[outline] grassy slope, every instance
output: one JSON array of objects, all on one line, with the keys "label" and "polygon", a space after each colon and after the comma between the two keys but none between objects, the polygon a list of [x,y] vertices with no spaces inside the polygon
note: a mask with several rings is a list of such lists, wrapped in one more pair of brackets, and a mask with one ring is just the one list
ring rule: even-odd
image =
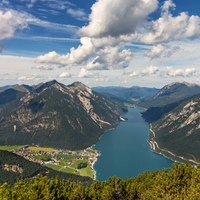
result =
[{"label": "grassy slope", "polygon": [[6,151],[12,150],[16,150],[25,146],[21,145],[15,145],[13,146],[0,146],[0,150],[8,150]]},{"label": "grassy slope", "polygon": [[52,152],[56,150],[52,148],[39,147],[35,147],[31,146],[27,148],[31,150],[37,151],[41,150],[42,151],[47,151]]}]

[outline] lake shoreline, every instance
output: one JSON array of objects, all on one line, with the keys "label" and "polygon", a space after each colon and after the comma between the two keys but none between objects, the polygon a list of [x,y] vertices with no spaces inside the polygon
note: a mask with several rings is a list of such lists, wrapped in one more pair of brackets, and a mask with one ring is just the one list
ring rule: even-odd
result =
[{"label": "lake shoreline", "polygon": [[[128,119],[128,120],[118,124],[115,129],[105,134],[107,131],[103,134],[99,142],[94,145],[94,149],[98,150],[101,154],[101,157],[95,162],[94,169],[96,172],[96,178],[99,182],[106,180],[110,177],[115,176],[125,179],[126,177],[130,178],[136,176],[144,171],[153,171],[157,169],[161,170],[164,168],[169,168],[173,163],[171,160],[167,159],[162,156],[157,155],[152,152],[148,142],[146,141],[149,136],[149,124],[141,117],[141,113],[144,109],[136,107],[128,109],[130,110],[121,116]],[[119,161],[123,159],[123,162]]]},{"label": "lake shoreline", "polygon": [[[91,146],[91,147],[95,149],[95,151],[97,151],[95,148],[95,145],[100,142],[102,136],[107,132],[111,130],[114,130],[118,128],[117,126],[118,126],[119,123],[124,121],[127,121],[128,119],[121,117],[121,114],[119,118],[120,118],[120,121],[119,122],[116,126],[116,127],[112,128],[111,128],[107,130],[100,136],[99,141]],[[91,165],[91,169],[93,172],[93,180],[97,181],[96,180],[97,176],[97,173],[95,169],[94,168],[94,164],[97,162],[98,158],[101,154],[100,151],[96,156],[95,154],[95,158],[92,164]]]},{"label": "lake shoreline", "polygon": [[147,139],[147,141],[150,145],[151,147],[151,151],[158,154],[162,155],[166,158],[170,159],[171,161],[180,163],[185,164],[186,161],[188,160],[189,164],[197,166],[196,165],[199,163],[191,159],[189,160],[185,158],[181,156],[176,155],[170,151],[163,149],[160,148],[158,144],[154,139],[156,137],[155,133],[152,129],[152,125],[150,122],[149,127],[150,137],[152,138]]}]

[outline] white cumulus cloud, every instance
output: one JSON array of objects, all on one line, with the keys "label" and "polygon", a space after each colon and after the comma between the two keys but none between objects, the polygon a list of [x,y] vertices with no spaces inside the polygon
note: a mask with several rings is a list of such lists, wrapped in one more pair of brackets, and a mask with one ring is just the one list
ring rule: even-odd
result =
[{"label": "white cumulus cloud", "polygon": [[118,37],[122,35],[128,35],[136,32],[137,26],[143,24],[145,21],[147,16],[151,13],[156,10],[158,5],[158,1],[156,0],[114,0],[116,1],[110,0],[100,0],[93,4],[91,9],[92,11],[89,17],[90,21],[89,25],[81,28],[79,32],[85,35],[92,37],[103,37],[107,36]]},{"label": "white cumulus cloud", "polygon": [[45,56],[40,55],[42,56],[37,57],[36,62],[39,63],[48,63],[65,65],[70,64],[81,64],[88,60],[89,57],[95,53],[95,48],[91,41],[91,38],[85,37],[84,37],[80,39],[81,44],[76,50],[73,46],[70,50],[71,52],[65,55],[60,55],[58,54],[54,51],[44,55]]},{"label": "white cumulus cloud", "polygon": [[129,75],[127,76],[132,77],[147,76],[156,74],[159,70],[159,68],[155,66],[151,65],[152,66],[148,66],[140,71],[136,71],[129,73],[125,73],[122,75]]},{"label": "white cumulus cloud", "polygon": [[89,70],[100,70],[104,69],[106,70],[110,68],[117,69],[121,69],[126,68],[129,64],[129,63],[132,58],[132,54],[130,50],[124,49],[120,52],[118,47],[117,46],[115,47],[108,46],[98,51],[98,55],[92,62],[88,63],[86,69]]},{"label": "white cumulus cloud", "polygon": [[164,51],[165,47],[160,44],[156,45],[154,45],[151,50],[152,51],[145,51],[144,55],[152,59],[154,59],[160,57],[161,53]]},{"label": "white cumulus cloud", "polygon": [[7,38],[9,38],[13,37],[16,30],[19,29],[23,30],[24,28],[28,28],[28,26],[26,20],[17,15],[10,11],[5,12],[1,11],[0,12],[0,40]]},{"label": "white cumulus cloud", "polygon": [[161,71],[160,75],[164,77],[178,77],[176,76],[187,77],[193,76],[195,75],[197,71],[196,68],[179,69],[173,69],[172,66],[169,66],[168,68],[167,66],[165,71]]},{"label": "white cumulus cloud", "polygon": [[148,66],[144,69],[140,71],[142,72],[140,72],[142,76],[145,76],[155,74],[159,71],[158,67],[151,65],[152,66]]},{"label": "white cumulus cloud", "polygon": [[[132,54],[130,49],[125,49],[121,42],[126,42],[136,40],[137,36],[137,27],[141,25],[145,22],[148,15],[157,9],[158,4],[158,0],[118,0],[114,1],[110,0],[100,0],[93,4],[91,9],[92,11],[90,15],[89,20],[90,21],[88,25],[80,28],[79,33],[85,36],[80,39],[81,44],[77,49],[71,48],[69,53],[65,55],[60,55],[55,52],[49,52],[48,54],[39,56],[36,60],[37,63],[46,63],[66,65],[70,64],[75,65],[86,65],[86,70],[98,70],[117,69],[121,69],[126,68],[129,64],[132,58]],[[68,10],[71,14],[75,12],[71,9],[72,10]]]},{"label": "white cumulus cloud", "polygon": [[136,71],[135,71],[131,73],[127,76],[132,77],[136,77],[140,75],[140,72]]},{"label": "white cumulus cloud", "polygon": [[81,70],[78,76],[80,78],[92,77],[95,75],[90,71],[85,70],[87,69],[81,68]]},{"label": "white cumulus cloud", "polygon": [[42,65],[37,65],[36,67],[32,67],[32,69],[36,69],[45,70],[54,70],[54,67],[50,65],[44,65],[40,64]]},{"label": "white cumulus cloud", "polygon": [[62,78],[70,77],[72,75],[68,72],[63,72],[62,75],[61,73],[59,77]]},{"label": "white cumulus cloud", "polygon": [[174,8],[175,4],[170,0],[166,1],[165,0],[164,6],[163,4],[161,16],[158,20],[154,21],[151,22],[150,32],[143,36],[140,40],[142,42],[148,44],[154,44],[159,43],[170,40],[176,40],[188,38],[195,38],[199,36],[200,36],[200,17],[192,15],[190,18],[188,15],[189,14],[185,12],[181,12],[179,16],[173,17],[169,10],[170,7]]},{"label": "white cumulus cloud", "polygon": [[29,76],[28,77],[24,76],[18,78],[18,79],[20,82],[23,81],[28,81],[33,80],[34,81],[38,81],[40,76],[38,76],[35,74]]}]

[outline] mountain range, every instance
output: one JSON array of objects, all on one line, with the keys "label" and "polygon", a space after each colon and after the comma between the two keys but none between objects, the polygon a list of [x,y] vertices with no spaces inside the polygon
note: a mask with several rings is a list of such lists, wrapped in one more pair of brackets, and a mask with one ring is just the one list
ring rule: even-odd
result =
[{"label": "mountain range", "polygon": [[0,93],[1,104],[0,105],[0,145],[32,144],[33,143],[42,146],[74,150],[75,149],[83,149],[99,141],[99,137],[107,130],[115,127],[119,123],[121,114],[127,111],[127,108],[120,102],[110,99],[107,97],[94,91],[79,81],[67,86],[54,80],[34,87],[24,85],[13,88]]},{"label": "mountain range", "polygon": [[153,142],[154,146],[153,150],[166,156],[174,160],[178,160],[182,162],[185,160],[189,160],[193,162],[200,162],[199,148],[200,146],[200,94],[200,86],[196,84],[190,84],[185,82],[181,83],[176,82],[165,86],[158,93],[139,105],[148,108],[145,112],[141,113],[143,117],[147,122],[152,123],[151,131],[154,133],[149,141]]},{"label": "mountain range", "polygon": [[158,92],[149,98],[145,100],[145,101],[138,104],[139,107],[147,108],[154,107],[158,107],[177,102],[186,98],[197,94],[200,93],[200,85],[187,83],[188,82],[181,82],[183,83],[178,82],[174,82],[174,83],[169,84],[160,89]]},{"label": "mountain range", "polygon": [[[76,82],[67,86],[54,80],[34,86],[23,85],[8,89],[0,93],[0,145],[29,144],[33,143],[42,146],[75,150],[85,148],[99,141],[99,137],[107,130],[116,127],[120,120],[120,114],[128,110],[123,103],[132,102],[136,99],[137,105],[148,109],[141,114],[147,122],[152,123],[152,130],[155,134],[153,140],[158,143],[159,147],[190,160],[200,161],[200,157],[198,154],[200,139],[199,132],[200,114],[200,86],[196,84],[192,84],[185,82],[180,83],[176,82],[165,86],[159,90],[154,88],[146,88],[134,87],[130,88],[116,87],[97,87],[93,90],[80,82]],[[95,91],[101,92],[101,94]]]},{"label": "mountain range", "polygon": [[150,97],[155,94],[160,90],[156,88],[151,88],[135,86],[129,88],[123,87],[119,87],[111,86],[109,87],[93,87],[92,89],[99,93],[103,94],[108,97],[122,102],[125,103],[135,104],[139,102],[143,101],[147,98]]}]

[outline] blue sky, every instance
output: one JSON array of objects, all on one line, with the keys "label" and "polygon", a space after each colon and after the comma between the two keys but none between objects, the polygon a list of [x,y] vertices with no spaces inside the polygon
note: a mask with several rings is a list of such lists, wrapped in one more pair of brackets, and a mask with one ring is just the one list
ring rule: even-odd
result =
[{"label": "blue sky", "polygon": [[139,85],[137,86],[155,87],[160,88],[165,85],[177,81],[181,82],[184,81],[200,84],[200,70],[199,66],[200,60],[200,2],[197,0],[169,0],[165,1],[151,0],[87,0],[83,1],[77,0],[70,1],[58,0],[0,0],[0,86],[11,84],[26,84],[31,85],[36,84],[54,79],[65,84],[70,84],[75,81],[80,81],[89,86],[120,86],[129,87]]}]

